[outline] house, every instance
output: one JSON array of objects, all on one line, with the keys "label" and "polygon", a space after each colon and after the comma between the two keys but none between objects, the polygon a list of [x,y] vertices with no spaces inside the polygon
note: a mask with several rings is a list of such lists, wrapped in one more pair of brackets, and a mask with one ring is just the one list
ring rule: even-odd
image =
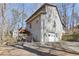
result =
[{"label": "house", "polygon": [[31,34],[27,29],[20,27],[22,28],[20,28],[17,30],[13,31],[13,38],[17,39],[17,41],[21,41],[23,39],[26,41],[31,41],[30,37],[31,39]]},{"label": "house", "polygon": [[59,14],[57,7],[53,5],[45,3],[46,4],[44,4],[33,14],[31,14],[33,15],[29,17],[26,21],[28,30],[31,32],[34,39],[39,42],[56,42],[60,41],[62,37],[62,33],[65,32],[63,28],[64,26],[64,25],[61,20]]},{"label": "house", "polygon": [[21,28],[17,31],[19,32],[18,36],[18,40],[22,41],[23,40],[25,42],[31,42],[32,40],[31,41],[32,37],[31,34],[27,29]]}]

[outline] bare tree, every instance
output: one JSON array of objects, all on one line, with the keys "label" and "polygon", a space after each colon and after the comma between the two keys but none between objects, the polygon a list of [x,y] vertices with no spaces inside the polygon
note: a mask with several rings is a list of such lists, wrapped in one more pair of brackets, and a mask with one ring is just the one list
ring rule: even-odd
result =
[{"label": "bare tree", "polygon": [[73,2],[72,7],[72,13],[71,17],[72,21],[72,27],[76,26],[75,25],[76,18],[77,14],[75,8],[75,4]]},{"label": "bare tree", "polygon": [[[22,23],[23,21],[26,17],[26,15],[23,11],[21,12],[15,9],[13,9],[12,12],[13,17],[12,22],[9,29],[10,29],[11,33],[17,25],[17,23],[21,22],[21,17],[22,19]],[[23,22],[22,25],[23,27]]]},{"label": "bare tree", "polygon": [[1,40],[3,35],[4,35],[6,27],[5,29],[5,25],[7,24],[5,24],[7,20],[6,17],[6,4],[2,4],[1,9],[1,16],[2,20],[1,27]]},{"label": "bare tree", "polygon": [[[0,4],[0,13],[1,13],[0,17],[2,20],[0,22],[1,22],[0,25],[0,36],[2,41],[7,40],[6,36],[11,37],[12,37],[13,31],[17,25],[17,22],[18,24],[21,20],[21,18],[25,19],[26,18],[26,14],[24,12],[20,11],[17,9],[12,9],[12,16],[13,14],[12,19],[9,19],[7,17],[7,13],[6,15],[7,11],[6,13],[7,9],[7,4],[3,3],[5,4]],[[11,20],[11,22],[9,21]]]},{"label": "bare tree", "polygon": [[62,17],[65,27],[64,28],[67,32],[67,4],[62,4],[62,12],[63,10]]}]

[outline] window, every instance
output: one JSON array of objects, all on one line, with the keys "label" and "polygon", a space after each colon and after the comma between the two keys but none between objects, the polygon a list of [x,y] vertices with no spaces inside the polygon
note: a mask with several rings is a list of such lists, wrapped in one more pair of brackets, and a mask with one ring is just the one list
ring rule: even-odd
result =
[{"label": "window", "polygon": [[30,28],[32,28],[31,23],[30,24]]},{"label": "window", "polygon": [[52,21],[51,20],[51,13],[48,13],[48,22]]},{"label": "window", "polygon": [[50,19],[48,19],[48,22],[50,22]]},{"label": "window", "polygon": [[39,20],[37,20],[36,22],[37,24]]},{"label": "window", "polygon": [[56,23],[54,19],[54,22],[53,27],[55,28],[56,27]]}]

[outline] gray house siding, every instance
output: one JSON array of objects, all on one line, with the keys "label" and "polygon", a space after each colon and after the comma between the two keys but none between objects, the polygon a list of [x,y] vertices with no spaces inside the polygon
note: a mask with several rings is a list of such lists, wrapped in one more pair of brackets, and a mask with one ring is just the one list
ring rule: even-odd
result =
[{"label": "gray house siding", "polygon": [[33,35],[33,38],[37,41],[41,41],[41,25],[40,27],[41,23],[40,16],[36,18],[34,19],[36,20],[32,21],[31,25],[32,23],[31,27],[31,31]]}]

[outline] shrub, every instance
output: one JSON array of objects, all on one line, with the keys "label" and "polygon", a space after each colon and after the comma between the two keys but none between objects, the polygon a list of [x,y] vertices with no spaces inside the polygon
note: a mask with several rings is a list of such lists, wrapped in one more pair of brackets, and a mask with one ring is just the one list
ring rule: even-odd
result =
[{"label": "shrub", "polygon": [[79,33],[74,32],[73,34],[67,34],[62,36],[62,40],[69,41],[79,41]]}]

